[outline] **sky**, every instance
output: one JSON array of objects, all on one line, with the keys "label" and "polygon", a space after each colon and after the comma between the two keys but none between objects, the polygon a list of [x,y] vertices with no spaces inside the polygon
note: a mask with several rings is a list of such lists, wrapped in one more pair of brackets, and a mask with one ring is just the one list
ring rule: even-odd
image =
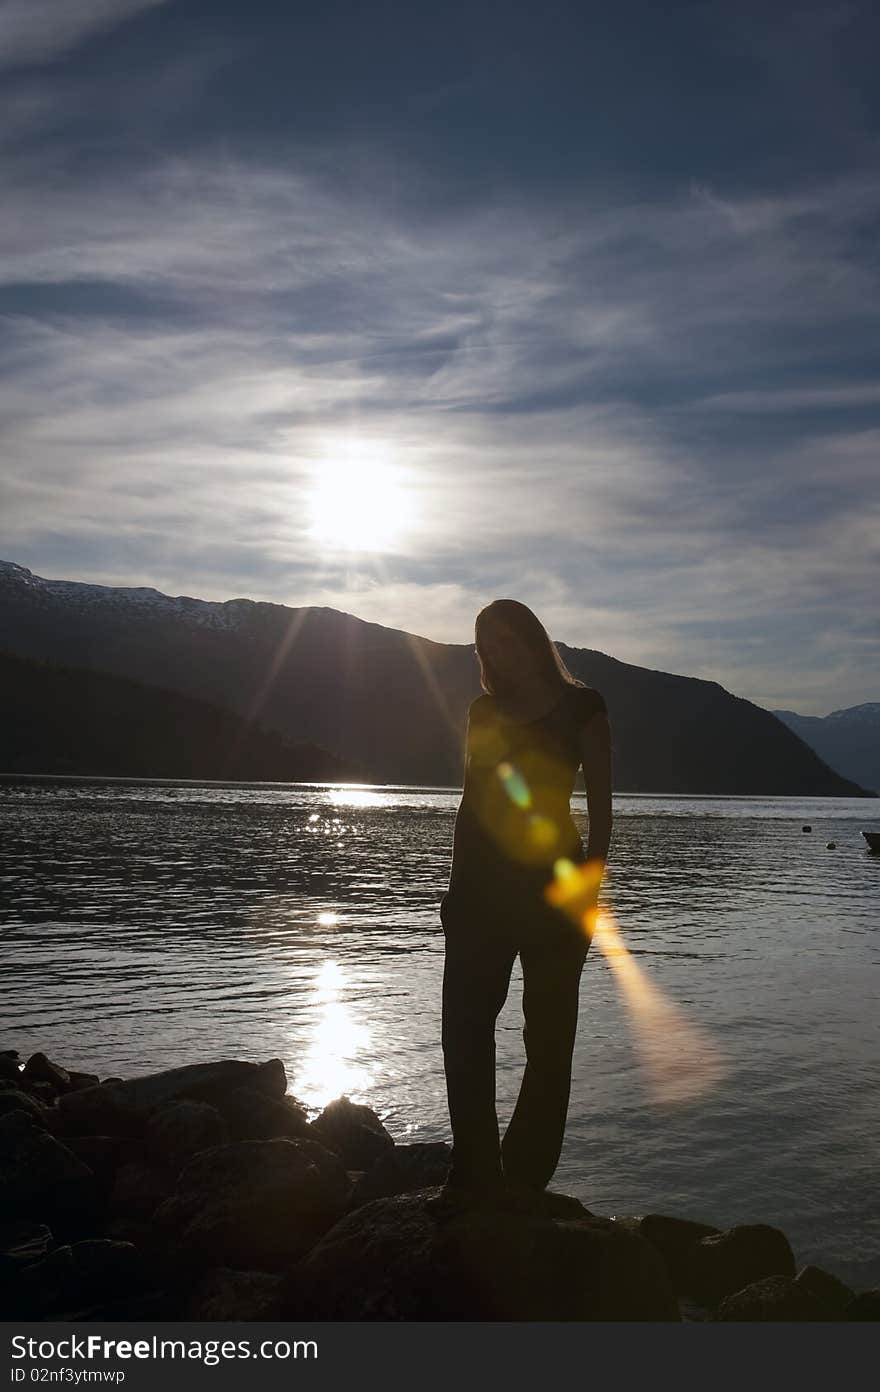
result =
[{"label": "sky", "polygon": [[816,714],[880,698],[880,460],[880,85],[875,81],[879,18],[872,3],[552,1],[495,4],[373,0],[0,0],[0,555],[49,578],[154,587],[167,593],[329,606],[443,642],[472,642],[475,613],[493,598],[516,597],[532,607],[555,639],[652,668],[707,678],[758,704]]}]

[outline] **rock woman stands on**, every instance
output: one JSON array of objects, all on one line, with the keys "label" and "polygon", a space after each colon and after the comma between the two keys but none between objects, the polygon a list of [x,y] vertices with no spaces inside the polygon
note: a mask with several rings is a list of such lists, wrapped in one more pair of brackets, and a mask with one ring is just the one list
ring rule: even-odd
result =
[{"label": "rock woman stands on", "polygon": [[[463,793],[455,824],[450,882],[439,909],[446,943],[442,995],[442,1044],[453,1145],[450,1177],[431,1207],[438,1213],[485,1201],[552,1212],[552,1196],[544,1192],[559,1160],[567,1114],[581,974],[595,925],[598,895],[612,833],[610,728],[603,696],[571,675],[538,617],[525,604],[510,599],[493,601],[476,616],[475,635],[483,692],[469,707]],[[518,954],[522,963],[524,1035],[527,1062],[514,1112],[500,1143],[495,1101],[495,1022],[508,994],[511,969]],[[570,799],[579,765],[583,764],[589,816],[589,837],[586,849],[570,813]]]}]

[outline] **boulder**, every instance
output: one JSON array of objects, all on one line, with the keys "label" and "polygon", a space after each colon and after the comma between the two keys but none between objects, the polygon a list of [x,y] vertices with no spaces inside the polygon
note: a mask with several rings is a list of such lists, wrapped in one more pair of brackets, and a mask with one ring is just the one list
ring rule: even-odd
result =
[{"label": "boulder", "polygon": [[35,1122],[44,1128],[48,1125],[49,1110],[42,1103],[25,1091],[17,1087],[0,1087],[0,1118],[13,1111],[23,1112]]},{"label": "boulder", "polygon": [[140,1293],[146,1284],[146,1268],[139,1252],[130,1244],[99,1239],[83,1241],[57,1248],[42,1260],[23,1269],[18,1276],[14,1300],[17,1316],[25,1318],[59,1317],[90,1310],[94,1307]]},{"label": "boulder", "polygon": [[43,1319],[48,1314],[63,1308],[75,1283],[71,1245],[57,1247],[40,1260],[23,1268],[18,1272],[14,1283],[9,1284],[6,1295],[7,1316],[22,1319]]},{"label": "boulder", "polygon": [[51,1061],[44,1053],[39,1052],[30,1056],[25,1065],[21,1076],[23,1081],[27,1083],[35,1082],[48,1084],[57,1092],[63,1092],[68,1090],[70,1086],[70,1076],[67,1070]]},{"label": "boulder", "polygon": [[102,1226],[102,1236],[108,1239],[131,1244],[144,1253],[151,1253],[158,1249],[154,1239],[154,1231],[148,1220],[133,1217],[120,1216],[107,1218]]},{"label": "boulder", "polygon": [[75,1136],[65,1137],[63,1144],[92,1170],[101,1191],[105,1198],[111,1194],[118,1171],[126,1164],[144,1164],[146,1153],[144,1142],[138,1138],[123,1136],[96,1136]]},{"label": "boulder", "polygon": [[108,1209],[111,1219],[123,1219],[145,1221],[151,1218],[157,1209],[174,1191],[176,1180],[176,1172],[134,1161],[120,1166],[116,1172],[108,1201]]},{"label": "boulder", "polygon": [[346,1168],[368,1170],[372,1164],[393,1149],[394,1141],[375,1112],[369,1106],[353,1103],[344,1095],[328,1104],[311,1124],[311,1134],[319,1141],[335,1151],[341,1156]]},{"label": "boulder", "polygon": [[790,1246],[785,1236],[779,1229],[762,1224],[736,1226],[726,1231],[705,1237],[690,1245],[686,1257],[685,1290],[704,1306],[714,1306],[728,1296],[770,1276],[783,1276],[793,1281],[795,1274],[795,1260]]},{"label": "boulder", "polygon": [[293,1098],[286,1096],[279,1099],[270,1097],[249,1087],[235,1089],[218,1104],[228,1126],[231,1139],[239,1140],[288,1138],[293,1139],[310,1135],[308,1116],[304,1107]]},{"label": "boulder", "polygon": [[816,1266],[808,1265],[799,1270],[794,1282],[800,1288],[807,1291],[822,1303],[830,1317],[840,1317],[854,1297],[854,1291],[833,1275]]},{"label": "boulder", "polygon": [[11,1220],[0,1223],[0,1276],[7,1275],[46,1256],[54,1243],[50,1228],[43,1224],[19,1220]]},{"label": "boulder", "polygon": [[134,1106],[118,1089],[122,1084],[104,1083],[95,1086],[69,1092],[60,1097],[50,1121],[53,1130],[59,1137],[78,1136],[107,1135],[138,1138],[143,1136],[147,1115]]},{"label": "boulder", "polygon": [[235,1142],[198,1153],[180,1173],[174,1194],[157,1209],[154,1221],[169,1243],[177,1265],[193,1269],[222,1265],[242,1270],[278,1271],[299,1259],[344,1211],[350,1195],[350,1183],[339,1158],[313,1141],[274,1139]]},{"label": "boulder", "polygon": [[23,1075],[19,1086],[23,1089],[34,1099],[48,1109],[54,1108],[59,1093],[53,1084],[40,1080],[25,1079]]},{"label": "boulder", "polygon": [[718,1321],[759,1322],[815,1322],[835,1318],[815,1295],[792,1279],[780,1276],[769,1276],[723,1299],[713,1317]]},{"label": "boulder", "polygon": [[189,1295],[183,1317],[189,1320],[227,1321],[276,1320],[282,1318],[281,1292],[284,1277],[274,1273],[235,1270],[221,1267],[208,1270]]},{"label": "boulder", "polygon": [[161,1106],[184,1100],[218,1105],[235,1088],[247,1086],[272,1098],[284,1097],[286,1090],[286,1075],[281,1060],[274,1059],[261,1064],[232,1060],[184,1066],[126,1080],[108,1080],[96,1086],[68,1092],[59,1098],[59,1134],[143,1134],[149,1116]]},{"label": "boulder", "polygon": [[0,1050],[0,1080],[6,1080],[19,1081],[21,1074],[21,1061],[18,1050]]},{"label": "boulder", "polygon": [[83,1162],[31,1117],[20,1111],[13,1111],[0,1119],[0,1216],[29,1217],[55,1225],[55,1221],[85,1220],[97,1210],[98,1192],[94,1174]]},{"label": "boulder", "polygon": [[218,1110],[206,1102],[183,1100],[160,1106],[153,1112],[146,1123],[145,1134],[146,1147],[152,1157],[164,1167],[179,1171],[192,1156],[203,1150],[226,1143],[229,1139],[226,1123]]},{"label": "boulder", "polygon": [[650,1213],[639,1217],[615,1217],[615,1221],[622,1223],[632,1231],[650,1242],[658,1251],[664,1262],[674,1289],[678,1294],[687,1292],[689,1252],[692,1246],[701,1239],[719,1234],[718,1228],[700,1222]]},{"label": "boulder", "polygon": [[444,1184],[451,1162],[451,1146],[444,1142],[429,1143],[419,1142],[395,1146],[387,1150],[366,1170],[361,1173],[354,1184],[351,1206],[355,1207],[378,1198],[390,1197],[415,1190]]},{"label": "boulder", "polygon": [[486,1206],[440,1220],[424,1207],[426,1198],[440,1191],[431,1188],[364,1204],[333,1226],[292,1271],[284,1284],[285,1317],[334,1321],[560,1321],[679,1320],[677,1304],[658,1254],[647,1242],[612,1221],[591,1216],[568,1220],[509,1213]]},{"label": "boulder", "polygon": [[875,1321],[880,1320],[880,1288],[876,1288],[859,1293],[845,1308],[845,1318],[850,1321]]},{"label": "boulder", "polygon": [[72,1070],[68,1070],[69,1078],[69,1090],[74,1091],[82,1090],[86,1088],[97,1086],[101,1083],[97,1075]]}]

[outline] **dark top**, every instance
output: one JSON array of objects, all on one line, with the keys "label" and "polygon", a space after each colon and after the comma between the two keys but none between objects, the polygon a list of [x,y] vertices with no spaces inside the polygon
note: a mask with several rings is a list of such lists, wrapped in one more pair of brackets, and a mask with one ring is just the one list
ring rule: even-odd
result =
[{"label": "dark top", "polygon": [[493,695],[480,695],[469,707],[467,750],[463,792],[455,823],[450,891],[480,898],[540,894],[553,873],[554,862],[562,856],[580,862],[587,858],[583,842],[570,814],[570,800],[581,759],[580,731],[593,714],[607,709],[602,695],[593,688],[566,685],[557,704],[543,716],[528,722],[509,722],[500,713]]}]

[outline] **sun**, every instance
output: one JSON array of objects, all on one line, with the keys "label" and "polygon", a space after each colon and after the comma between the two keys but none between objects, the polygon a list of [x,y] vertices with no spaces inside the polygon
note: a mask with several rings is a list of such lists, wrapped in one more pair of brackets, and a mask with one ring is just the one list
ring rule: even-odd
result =
[{"label": "sun", "polygon": [[391,549],[399,543],[413,519],[411,490],[402,471],[392,463],[383,447],[357,440],[334,441],[314,464],[309,500],[312,539],[320,546],[367,552],[376,552]]}]

